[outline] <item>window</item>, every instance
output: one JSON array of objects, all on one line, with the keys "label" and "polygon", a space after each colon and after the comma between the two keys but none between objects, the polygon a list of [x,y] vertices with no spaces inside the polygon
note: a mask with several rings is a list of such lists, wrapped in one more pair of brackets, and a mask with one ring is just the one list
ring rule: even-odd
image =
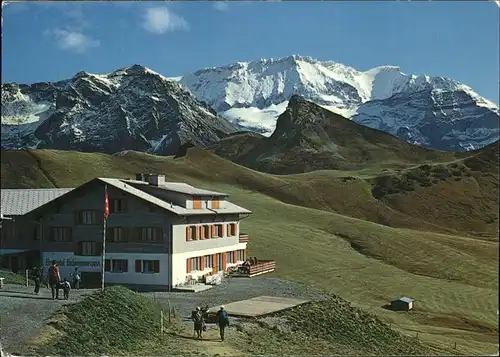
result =
[{"label": "window", "polygon": [[204,258],[204,267],[207,268],[212,268],[213,266],[213,255],[205,255]]},{"label": "window", "polygon": [[142,227],[144,228],[139,228],[139,240],[143,242],[156,242],[161,240],[162,236],[162,232],[161,228],[149,227]]},{"label": "window", "polygon": [[197,196],[194,196],[193,199],[193,209],[200,209],[202,208],[202,204],[201,197]]},{"label": "window", "polygon": [[160,271],[160,264],[159,260],[136,260],[135,263],[135,272],[138,273],[159,273]]},{"label": "window", "polygon": [[98,211],[93,211],[89,210],[87,211],[82,211],[78,212],[78,224],[87,225],[93,225],[100,224],[101,222],[98,218]]},{"label": "window", "polygon": [[110,242],[126,242],[127,240],[127,234],[128,232],[126,228],[118,227],[111,227],[107,229],[106,236],[106,240]]},{"label": "window", "polygon": [[113,260],[107,259],[105,261],[105,271],[109,272],[120,273],[128,272],[128,260],[124,259]]},{"label": "window", "polygon": [[226,261],[228,263],[235,263],[234,259],[234,255],[233,252],[227,252],[226,255],[227,256]]},{"label": "window", "polygon": [[122,213],[127,211],[127,201],[123,199],[110,199],[109,204],[110,213]]},{"label": "window", "polygon": [[223,225],[221,224],[217,224],[212,226],[213,232],[212,237],[216,237],[218,238],[223,237],[224,232],[223,231]]},{"label": "window", "polygon": [[219,199],[213,199],[212,202],[212,209],[219,209],[220,207],[220,203]]},{"label": "window", "polygon": [[191,240],[196,240],[198,239],[198,235],[197,226],[192,226],[190,227],[191,231]]},{"label": "window", "polygon": [[79,249],[76,255],[87,256],[96,256],[100,255],[100,252],[98,248],[97,242],[91,241],[84,241],[79,243]]},{"label": "window", "polygon": [[203,235],[205,239],[207,239],[211,238],[210,231],[210,226],[208,225],[204,225],[203,227],[202,225],[203,232],[204,230],[204,235]]},{"label": "window", "polygon": [[238,261],[243,261],[245,260],[244,251],[245,250],[241,249],[237,251],[237,257]]},{"label": "window", "polygon": [[186,239],[187,241],[198,240],[199,238],[199,231],[197,226],[190,226],[186,227]]},{"label": "window", "polygon": [[197,271],[202,270],[201,264],[201,257],[196,257],[188,259],[188,263],[189,271],[187,272]]},{"label": "window", "polygon": [[66,242],[71,241],[71,228],[67,227],[53,227],[52,230],[52,240],[56,242]]},{"label": "window", "polygon": [[228,229],[227,236],[236,236],[236,224],[232,223],[230,224],[228,224],[227,227]]}]

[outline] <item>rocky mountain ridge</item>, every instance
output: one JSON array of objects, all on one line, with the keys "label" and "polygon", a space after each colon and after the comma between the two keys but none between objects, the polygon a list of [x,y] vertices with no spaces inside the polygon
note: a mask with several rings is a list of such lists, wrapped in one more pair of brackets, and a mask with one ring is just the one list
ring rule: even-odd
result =
[{"label": "rocky mountain ridge", "polygon": [[334,61],[319,61],[309,57],[295,55],[277,59],[265,59],[249,62],[241,62],[219,67],[206,68],[175,79],[188,88],[198,98],[206,102],[220,114],[239,126],[270,136],[275,129],[277,117],[284,112],[291,96],[298,95],[358,123],[393,134],[406,141],[420,146],[451,151],[465,151],[481,148],[497,140],[499,136],[499,110],[497,105],[480,96],[468,86],[450,78],[411,75],[403,74],[398,66],[381,66],[362,72]]},{"label": "rocky mountain ridge", "polygon": [[218,115],[209,106],[193,97],[190,92],[177,83],[140,65],[133,65],[105,75],[98,75],[85,72],[80,72],[70,79],[52,83],[37,83],[30,85],[8,83],[2,85],[2,136],[1,140],[2,148],[11,149],[27,147],[114,153],[126,150],[134,150],[163,155],[175,154],[181,145],[188,142],[201,146],[216,142],[231,133],[237,131],[237,127]]}]

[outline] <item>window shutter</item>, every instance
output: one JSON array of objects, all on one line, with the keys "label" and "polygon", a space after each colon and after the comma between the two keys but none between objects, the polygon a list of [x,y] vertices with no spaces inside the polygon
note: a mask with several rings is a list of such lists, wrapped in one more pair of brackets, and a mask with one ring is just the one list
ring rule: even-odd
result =
[{"label": "window shutter", "polygon": [[102,210],[97,210],[96,212],[95,210],[96,220],[96,224],[101,224],[103,223],[104,215],[104,211]]},{"label": "window shutter", "polygon": [[142,261],[140,260],[135,260],[135,272],[137,273],[141,273],[142,271]]},{"label": "window shutter", "polygon": [[95,253],[96,257],[98,255],[102,255],[102,243],[100,244],[96,242],[95,241],[93,245],[95,248]]},{"label": "window shutter", "polygon": [[123,267],[122,266],[123,272],[128,272],[128,264],[129,264],[128,260],[124,260],[125,263]]},{"label": "window shutter", "polygon": [[222,267],[224,271],[226,270],[227,262],[227,253],[225,252],[221,254],[223,255],[222,258]]},{"label": "window shutter", "polygon": [[200,270],[203,271],[205,267],[204,264],[204,256],[200,256],[202,257],[199,257],[200,261]]},{"label": "window shutter", "polygon": [[128,242],[129,229],[125,228],[121,228],[122,238],[123,242]]},{"label": "window shutter", "polygon": [[215,225],[211,225],[210,228],[211,226],[211,237],[215,237]]},{"label": "window shutter", "polygon": [[238,258],[237,255],[237,251],[234,251],[232,252],[233,256],[233,263],[236,263],[238,259],[236,258]]},{"label": "window shutter", "polygon": [[153,269],[154,273],[159,273],[160,271],[160,264],[159,260],[154,260],[153,263]]},{"label": "window shutter", "polygon": [[221,237],[225,237],[226,236],[225,233],[225,226],[226,225],[222,224],[220,226],[222,232],[220,234]]},{"label": "window shutter", "polygon": [[239,234],[238,229],[238,225],[236,222],[234,225],[234,233],[235,231],[234,235],[238,236],[238,232]]},{"label": "window shutter", "polygon": [[105,262],[105,271],[109,272],[111,269],[111,261],[108,259],[106,259]]},{"label": "window shutter", "polygon": [[214,274],[217,270],[218,263],[217,258],[217,256],[218,255],[214,254],[212,256],[212,271]]},{"label": "window shutter", "polygon": [[247,253],[247,249],[243,249],[243,260],[246,261]]},{"label": "window shutter", "polygon": [[200,238],[200,228],[202,227],[198,226],[195,226],[196,234],[196,239],[199,240]]},{"label": "window shutter", "polygon": [[227,224],[226,226],[225,224],[227,232],[227,236],[231,236],[231,224]]},{"label": "window shutter", "polygon": [[121,199],[122,207],[123,212],[127,212],[127,199],[123,198]]},{"label": "window shutter", "polygon": [[200,238],[200,240],[204,240],[205,239],[204,234],[204,226],[202,225],[203,226],[199,226]]},{"label": "window shutter", "polygon": [[186,273],[190,273],[191,271],[191,264],[190,264],[191,262],[189,258],[187,259],[186,260]]},{"label": "window shutter", "polygon": [[186,240],[189,241],[191,240],[190,228],[188,225],[186,228]]}]

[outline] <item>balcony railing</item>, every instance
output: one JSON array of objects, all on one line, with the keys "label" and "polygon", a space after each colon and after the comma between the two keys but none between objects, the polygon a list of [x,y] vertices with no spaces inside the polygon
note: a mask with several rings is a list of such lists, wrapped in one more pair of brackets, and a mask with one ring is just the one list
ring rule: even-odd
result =
[{"label": "balcony railing", "polygon": [[239,243],[248,243],[249,239],[248,234],[246,233],[240,233],[239,236]]}]

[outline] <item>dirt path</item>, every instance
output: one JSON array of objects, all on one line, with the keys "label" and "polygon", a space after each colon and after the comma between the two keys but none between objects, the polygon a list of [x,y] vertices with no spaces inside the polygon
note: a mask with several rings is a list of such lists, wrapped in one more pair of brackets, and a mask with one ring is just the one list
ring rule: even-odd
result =
[{"label": "dirt path", "polygon": [[230,327],[225,330],[225,341],[221,343],[218,326],[207,326],[207,331],[202,334],[203,338],[199,340],[193,337],[194,335],[191,323],[186,323],[182,331],[175,333],[170,333],[170,335],[174,340],[178,340],[179,343],[183,345],[183,349],[203,355],[210,356],[242,356],[245,354],[233,346],[231,342],[238,338],[238,333],[236,328]]},{"label": "dirt path", "polygon": [[79,301],[84,297],[92,293],[94,290],[72,290],[69,300],[52,300],[50,289],[42,288],[39,295],[35,295],[32,291],[33,287],[27,287],[19,285],[6,284],[4,288],[0,290],[0,341],[4,349],[10,353],[16,352],[24,346],[24,342],[38,333],[45,324],[46,319],[50,318],[55,311],[64,305],[74,303]]}]

